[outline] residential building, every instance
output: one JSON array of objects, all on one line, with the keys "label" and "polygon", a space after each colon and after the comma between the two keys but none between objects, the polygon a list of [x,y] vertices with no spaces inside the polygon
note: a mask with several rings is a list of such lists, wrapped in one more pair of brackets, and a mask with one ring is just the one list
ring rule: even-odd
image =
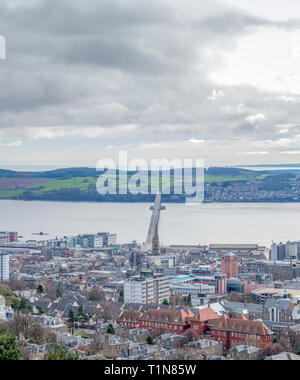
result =
[{"label": "residential building", "polygon": [[13,318],[14,312],[12,308],[10,306],[6,306],[5,298],[4,297],[0,295],[0,321],[5,321],[14,319]]},{"label": "residential building", "polygon": [[280,353],[280,354],[264,358],[266,359],[264,360],[277,360],[281,361],[286,360],[300,360],[300,356],[289,352],[282,352],[284,353]]},{"label": "residential building", "polygon": [[147,304],[161,304],[165,300],[169,300],[170,296],[170,283],[168,277],[146,278],[137,277],[133,277],[124,282],[124,302],[130,304],[134,303]]},{"label": "residential building", "polygon": [[269,344],[273,343],[273,334],[263,322],[248,320],[245,316],[241,316],[238,318],[231,318],[224,314],[221,318],[208,321],[208,326],[211,332],[211,336],[213,339],[221,341],[228,350],[236,346],[245,345],[249,345],[262,348]]},{"label": "residential building", "polygon": [[262,350],[254,346],[244,345],[240,345],[242,346],[236,346],[231,349],[229,353],[232,360],[249,360],[253,361],[254,360],[258,360],[258,357],[261,351]]},{"label": "residential building", "polygon": [[9,255],[8,253],[0,252],[0,282],[8,281],[9,279],[9,262],[10,260]]}]

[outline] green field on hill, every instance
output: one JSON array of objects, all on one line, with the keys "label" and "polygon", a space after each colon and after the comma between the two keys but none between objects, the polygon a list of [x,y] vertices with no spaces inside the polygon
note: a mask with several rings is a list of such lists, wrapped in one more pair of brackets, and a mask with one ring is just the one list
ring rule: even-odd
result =
[{"label": "green field on hill", "polygon": [[[41,196],[52,191],[58,191],[76,189],[83,192],[87,192],[92,189],[96,189],[97,177],[80,177],[56,179],[51,180],[48,182],[43,182],[30,186],[20,188],[20,186],[16,189],[0,189],[0,198],[5,199],[13,199],[22,198],[23,192],[30,192],[36,196]],[[221,184],[227,182],[232,182],[254,180],[263,180],[268,174],[260,174],[258,171],[256,176],[242,175],[235,176],[213,175],[205,175],[205,184]],[[168,185],[169,181],[166,178],[161,181],[163,188]],[[171,189],[175,183],[174,179],[171,179]],[[180,183],[181,179],[176,180],[176,184]],[[151,184],[151,179],[148,177],[148,183]],[[145,184],[147,180],[145,177]]]}]

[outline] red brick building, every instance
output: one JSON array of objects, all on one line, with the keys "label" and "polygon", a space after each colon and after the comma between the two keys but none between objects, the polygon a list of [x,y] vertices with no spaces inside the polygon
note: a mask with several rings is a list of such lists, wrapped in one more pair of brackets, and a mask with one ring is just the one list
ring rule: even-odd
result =
[{"label": "red brick building", "polygon": [[200,335],[201,335],[205,333],[207,329],[207,324],[209,320],[219,319],[219,316],[210,308],[208,308],[203,310],[199,310],[197,314],[191,319],[189,320],[190,328]]},{"label": "red brick building", "polygon": [[14,242],[18,241],[18,233],[16,232],[9,232],[9,238],[10,242]]},{"label": "red brick building", "polygon": [[262,348],[269,344],[273,344],[273,334],[266,326],[263,322],[249,320],[245,317],[241,316],[238,318],[230,318],[224,314],[221,318],[208,321],[208,327],[210,331],[211,338],[215,340],[223,342],[224,346],[228,349],[241,345],[251,345],[260,348]]},{"label": "red brick building", "polygon": [[236,318],[231,318],[226,315],[220,317],[210,308],[201,310],[195,315],[188,309],[184,310],[168,309],[151,309],[145,312],[127,310],[122,312],[117,322],[120,326],[128,329],[141,328],[151,330],[164,330],[169,333],[182,334],[187,330],[191,329],[199,335],[207,337],[223,343],[224,347],[228,349],[240,345],[250,345],[261,348],[273,343],[273,334],[266,326],[263,322],[249,320],[243,316]]},{"label": "red brick building", "polygon": [[129,329],[138,328],[142,328],[146,329],[153,330],[163,329],[171,333],[182,334],[190,327],[188,323],[188,319],[193,318],[194,314],[188,309],[186,310],[164,309],[151,309],[145,312],[124,311],[117,320],[117,323],[121,326]]},{"label": "red brick building", "polygon": [[231,252],[229,252],[222,256],[221,263],[221,272],[226,275],[227,279],[231,278],[235,278],[238,277],[239,271],[238,257],[234,254]]},{"label": "red brick building", "polygon": [[157,310],[149,310],[142,315],[139,320],[140,328],[153,329],[165,329],[167,332],[181,334],[185,332],[189,327],[187,323],[187,319],[195,316],[188,308],[186,311],[182,310],[171,310],[159,309]]},{"label": "red brick building", "polygon": [[117,320],[117,324],[118,324],[123,327],[128,329],[132,329],[140,327],[139,324],[139,318],[141,314],[139,311],[126,310],[124,311],[123,311]]}]

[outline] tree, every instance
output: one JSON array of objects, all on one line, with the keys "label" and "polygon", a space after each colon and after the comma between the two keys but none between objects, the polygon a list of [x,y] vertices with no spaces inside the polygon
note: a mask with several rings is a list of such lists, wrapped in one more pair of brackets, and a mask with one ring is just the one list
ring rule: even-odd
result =
[{"label": "tree", "polygon": [[37,289],[37,291],[39,294],[43,294],[45,291],[44,287],[40,284]]},{"label": "tree", "polygon": [[100,335],[98,334],[94,334],[94,336],[89,348],[92,354],[98,354],[103,348],[103,343]]},{"label": "tree", "polygon": [[86,296],[89,301],[101,301],[105,300],[105,294],[101,290],[97,288],[93,288],[93,289],[86,293]]},{"label": "tree", "polygon": [[1,336],[0,337],[0,361],[8,360],[12,361],[16,361],[20,359],[20,351],[17,343],[16,338],[13,334],[7,333]]},{"label": "tree", "polygon": [[28,318],[18,312],[16,314],[15,312],[14,318],[11,325],[11,330],[18,338],[22,336],[26,339],[28,339],[30,325],[29,318]]},{"label": "tree", "polygon": [[75,321],[75,315],[72,309],[70,309],[69,312],[68,317],[69,315],[69,322],[73,324]]},{"label": "tree", "polygon": [[152,332],[153,337],[155,337],[155,338],[165,334],[169,333],[169,330],[166,328],[162,327],[158,327],[152,330]]},{"label": "tree", "polygon": [[44,330],[42,326],[35,322],[33,322],[29,327],[27,338],[30,342],[31,343],[38,344],[42,344],[44,341]]},{"label": "tree", "polygon": [[6,304],[7,306],[11,306],[15,303],[17,303],[19,302],[19,298],[15,295],[11,289],[11,288],[6,285],[2,284],[0,284],[0,295],[1,295],[5,298]]},{"label": "tree", "polygon": [[122,289],[119,294],[119,297],[118,302],[124,303],[124,292]]},{"label": "tree", "polygon": [[195,341],[199,339],[199,335],[194,330],[190,328],[191,329],[186,330],[183,335],[183,336],[187,338],[188,342],[190,342]]},{"label": "tree", "polygon": [[36,309],[38,310],[38,314],[41,315],[45,314],[45,312],[41,306],[39,305],[37,305]]},{"label": "tree", "polygon": [[64,348],[60,345],[54,345],[48,350],[48,354],[47,357],[49,361],[72,361],[79,360],[78,354],[74,355],[71,354],[68,350]]},{"label": "tree", "polygon": [[164,299],[162,304],[165,305],[169,305],[169,301],[166,299]]},{"label": "tree", "polygon": [[115,331],[112,325],[113,324],[109,324],[108,329],[107,327],[106,333],[111,335],[115,335]]},{"label": "tree", "polygon": [[61,283],[59,283],[57,287],[56,293],[56,297],[58,298],[62,298],[63,294],[63,289]]},{"label": "tree", "polygon": [[153,337],[149,336],[148,337],[146,340],[146,343],[149,345],[154,345],[155,344],[154,341]]},{"label": "tree", "polygon": [[270,344],[265,347],[260,353],[259,357],[260,359],[264,359],[266,357],[273,356],[285,351],[283,347],[279,344],[278,343],[274,344]]},{"label": "tree", "polygon": [[82,306],[81,304],[78,308],[78,316],[83,316],[84,314],[83,304]]},{"label": "tree", "polygon": [[113,321],[118,317],[118,309],[114,303],[108,302],[106,302],[101,304],[101,308],[98,313],[98,317],[104,321],[104,322],[108,322]]},{"label": "tree", "polygon": [[295,353],[295,337],[288,328],[287,330],[285,330],[279,331],[278,335],[277,336],[277,343],[279,344],[283,347],[285,352],[288,352]]},{"label": "tree", "polygon": [[32,307],[27,299],[23,298],[19,299],[14,299],[11,306],[12,306],[13,309],[19,311],[27,311],[32,312]]},{"label": "tree", "polygon": [[187,295],[189,296],[184,297],[184,302],[186,305],[191,307],[192,305],[191,299],[191,295]]}]

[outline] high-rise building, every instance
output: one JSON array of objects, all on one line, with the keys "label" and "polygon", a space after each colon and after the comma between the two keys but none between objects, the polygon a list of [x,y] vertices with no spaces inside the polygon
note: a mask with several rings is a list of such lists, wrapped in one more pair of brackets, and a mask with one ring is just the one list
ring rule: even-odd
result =
[{"label": "high-rise building", "polygon": [[294,241],[292,242],[288,241],[285,245],[285,257],[287,258],[300,259],[300,242],[298,241]]},{"label": "high-rise building", "polygon": [[124,302],[129,304],[133,303],[146,304],[161,304],[165,299],[169,301],[170,295],[170,282],[168,277],[146,278],[136,277],[130,279],[125,281],[124,286]]},{"label": "high-rise building", "polygon": [[274,261],[283,261],[286,257],[286,245],[282,243],[278,244],[273,243],[271,247],[271,260]]},{"label": "high-rise building", "polygon": [[5,244],[11,242],[16,242],[18,239],[18,233],[16,232],[2,232],[1,230],[0,235],[0,242],[1,244]]},{"label": "high-rise building", "polygon": [[107,232],[96,233],[98,234],[96,235],[102,237],[103,241],[103,246],[113,246],[117,244],[117,235],[115,234],[111,234]]},{"label": "high-rise building", "polygon": [[18,241],[18,233],[16,232],[9,232],[9,236],[10,242],[14,242]]},{"label": "high-rise building", "polygon": [[76,238],[76,245],[78,245],[84,248],[102,248],[103,246],[103,239],[101,236],[90,234],[85,234],[83,235],[78,235]]},{"label": "high-rise building", "polygon": [[0,282],[7,281],[9,280],[9,254],[7,253],[1,253],[0,251]]},{"label": "high-rise building", "polygon": [[235,278],[238,277],[239,271],[238,257],[234,254],[231,252],[229,252],[224,255],[223,256],[221,260],[221,272],[226,275],[227,279],[231,278]]},{"label": "high-rise building", "polygon": [[143,253],[138,251],[131,251],[129,255],[129,259],[130,263],[132,269],[137,268],[139,268],[141,266],[143,258]]},{"label": "high-rise building", "polygon": [[0,244],[5,244],[9,243],[9,234],[6,232],[0,232]]}]

